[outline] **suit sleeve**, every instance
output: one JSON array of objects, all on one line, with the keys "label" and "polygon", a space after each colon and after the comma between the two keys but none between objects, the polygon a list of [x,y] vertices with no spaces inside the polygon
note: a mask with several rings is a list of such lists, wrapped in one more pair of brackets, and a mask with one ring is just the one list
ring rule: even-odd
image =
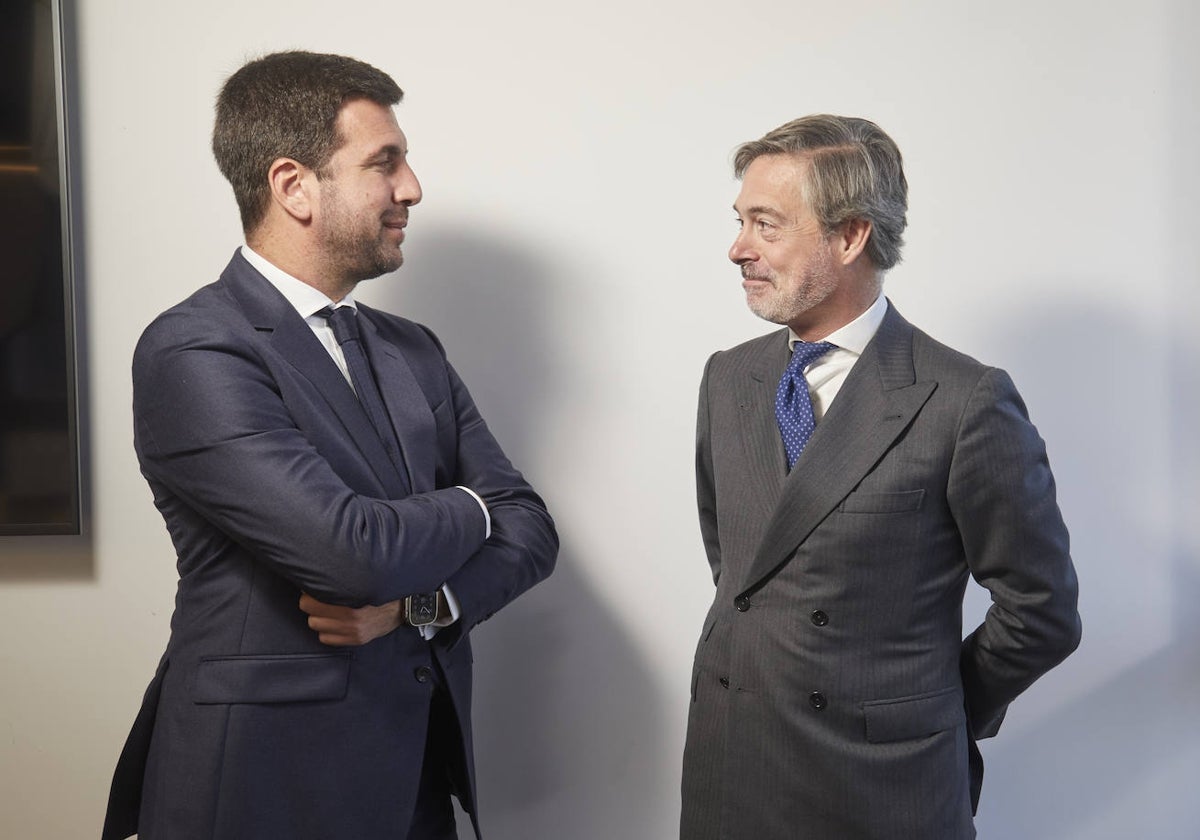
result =
[{"label": "suit sleeve", "polygon": [[466,387],[454,369],[446,362],[458,429],[457,469],[453,483],[469,487],[482,498],[488,507],[492,528],[491,536],[446,582],[460,605],[459,620],[438,633],[453,646],[475,626],[550,574],[554,567],[559,543],[553,522],[544,503],[506,457],[478,411]]},{"label": "suit sleeve", "polygon": [[707,362],[700,386],[696,435],[696,466],[697,500],[701,534],[714,582],[718,583],[721,573],[721,557],[716,508],[716,494],[711,443],[711,433],[709,403],[709,381],[714,361],[718,354],[714,354]]},{"label": "suit sleeve", "polygon": [[216,554],[225,538],[237,542],[298,587],[327,602],[354,605],[383,603],[413,592],[432,591],[466,563],[484,542],[484,520],[474,499],[454,487],[397,500],[370,498],[351,491],[298,428],[265,364],[247,339],[214,319],[181,313],[162,317],[147,330],[134,356],[134,411],[136,444],[144,473],[156,488],[156,503],[161,507],[182,503],[190,509],[179,515],[203,519],[207,529],[168,517],[178,550],[181,540],[210,541],[211,546],[188,545],[190,555]]},{"label": "suit sleeve", "polygon": [[1069,537],[1056,502],[1055,486],[1044,447],[1011,380],[1002,370],[988,369],[977,384],[961,419],[948,485],[948,497],[973,577],[991,593],[992,603],[982,624],[962,644],[960,663],[972,731],[976,738],[995,735],[1009,703],[1044,673],[1064,659],[1078,646],[1082,627],[1077,609],[1078,583],[1069,552]]}]

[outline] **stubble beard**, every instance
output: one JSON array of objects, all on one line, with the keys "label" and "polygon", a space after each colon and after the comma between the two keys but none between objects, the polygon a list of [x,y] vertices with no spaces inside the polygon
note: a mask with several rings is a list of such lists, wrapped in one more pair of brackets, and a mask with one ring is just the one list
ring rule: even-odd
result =
[{"label": "stubble beard", "polygon": [[756,316],[773,323],[784,325],[791,323],[829,298],[839,285],[833,267],[832,252],[827,243],[815,256],[814,260],[806,267],[800,281],[788,284],[781,284],[779,276],[773,272],[756,273],[750,264],[742,266],[742,276],[747,279],[763,280],[771,284],[771,288],[757,293],[747,293],[747,305]]},{"label": "stubble beard", "polygon": [[356,217],[342,205],[334,191],[330,190],[326,200],[327,214],[326,227],[319,243],[332,271],[349,284],[353,284],[398,270],[404,262],[401,246],[389,242],[389,230],[383,218],[372,219],[369,223],[364,216]]},{"label": "stubble beard", "polygon": [[339,229],[330,232],[322,244],[339,274],[355,283],[395,271],[403,265],[403,254],[401,248],[386,241],[382,234],[372,237],[368,232]]}]

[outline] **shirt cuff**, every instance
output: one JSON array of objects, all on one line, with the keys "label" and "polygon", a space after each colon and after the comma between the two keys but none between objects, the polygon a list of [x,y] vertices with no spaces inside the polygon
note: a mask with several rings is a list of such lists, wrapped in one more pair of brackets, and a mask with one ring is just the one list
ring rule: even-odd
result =
[{"label": "shirt cuff", "polygon": [[459,485],[455,487],[468,493],[471,497],[475,499],[479,505],[485,519],[485,539],[489,538],[491,534],[491,519],[487,506],[483,500],[479,495],[469,488],[464,486]]}]

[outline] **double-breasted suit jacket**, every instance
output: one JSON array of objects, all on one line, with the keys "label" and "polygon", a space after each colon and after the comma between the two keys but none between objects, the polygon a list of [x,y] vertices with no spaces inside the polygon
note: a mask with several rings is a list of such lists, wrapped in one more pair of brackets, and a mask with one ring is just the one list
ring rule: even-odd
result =
[{"label": "double-breasted suit jacket", "polygon": [[[684,766],[682,835],[683,840],[878,840],[882,838],[970,838],[982,769],[974,739],[994,734],[1009,703],[1078,644],[1077,583],[1044,446],[1008,376],[941,345],[910,325],[890,305],[881,326],[849,374],[793,470],[788,474],[773,407],[776,387],[789,358],[785,329],[711,357],[700,393],[697,454],[698,497],[702,534],[717,589],[697,650]],[[960,606],[969,575],[990,590],[993,603],[982,625],[963,641]]]},{"label": "double-breasted suit jacket", "polygon": [[[437,659],[456,712],[462,754],[448,757],[467,811],[475,812],[470,723],[471,661],[468,630],[551,572],[558,543],[543,503],[503,454],[434,336],[418,324],[359,305],[361,335],[403,452],[402,467],[393,464],[351,387],[303,319],[273,286],[237,253],[221,277],[154,321],[141,337],[133,362],[135,441],[139,462],[176,548],[179,581],[169,643],[116,770],[104,836],[154,838],[363,840],[405,839],[417,793]],[[447,583],[461,607],[461,618],[428,641],[406,626],[358,648],[321,645],[297,604],[302,591],[328,602],[360,607],[434,590]],[[485,541],[485,520],[476,499],[454,485],[468,486],[487,502],[493,534]]]}]

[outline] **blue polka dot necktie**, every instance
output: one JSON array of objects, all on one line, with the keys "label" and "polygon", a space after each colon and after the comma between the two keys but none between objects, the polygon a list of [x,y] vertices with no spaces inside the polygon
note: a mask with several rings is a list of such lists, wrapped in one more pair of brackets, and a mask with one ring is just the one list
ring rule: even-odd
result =
[{"label": "blue polka dot necktie", "polygon": [[792,469],[799,458],[815,428],[815,420],[807,381],[804,375],[804,368],[836,346],[827,342],[808,343],[797,340],[794,346],[792,358],[779,383],[775,404],[775,411],[787,458],[788,470]]}]

